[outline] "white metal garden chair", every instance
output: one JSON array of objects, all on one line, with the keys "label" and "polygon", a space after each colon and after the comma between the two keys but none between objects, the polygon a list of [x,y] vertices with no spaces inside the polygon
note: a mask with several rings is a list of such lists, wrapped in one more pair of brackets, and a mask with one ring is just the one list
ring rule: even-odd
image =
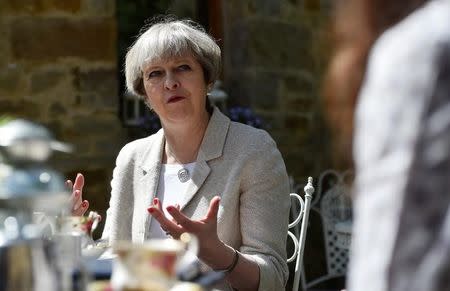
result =
[{"label": "white metal garden chair", "polygon": [[[304,201],[298,194],[294,193],[290,194],[291,199],[298,200],[300,208],[299,210],[297,203],[291,203],[291,210],[294,215],[295,220],[291,223],[289,225],[288,235],[292,240],[294,244],[294,252],[292,256],[287,259],[288,263],[292,262],[296,259],[295,266],[295,270],[294,275],[293,286],[292,290],[297,291],[299,286],[300,278],[302,270],[305,241],[307,232],[308,221],[310,208],[312,197],[314,190],[312,177],[309,177],[307,185],[304,187],[305,199]],[[298,226],[301,220],[300,232],[298,229]]]},{"label": "white metal garden chair", "polygon": [[[319,214],[322,222],[326,261],[326,273],[318,277],[308,281],[303,270],[302,271],[301,281],[303,290],[307,290],[325,281],[335,278],[346,276],[348,260],[348,255],[351,239],[351,230],[352,214],[350,193],[350,189],[354,174],[350,171],[340,172],[333,170],[327,170],[320,175],[318,183],[318,190],[311,204],[311,209]],[[325,185],[326,181],[333,181],[332,185]]]}]

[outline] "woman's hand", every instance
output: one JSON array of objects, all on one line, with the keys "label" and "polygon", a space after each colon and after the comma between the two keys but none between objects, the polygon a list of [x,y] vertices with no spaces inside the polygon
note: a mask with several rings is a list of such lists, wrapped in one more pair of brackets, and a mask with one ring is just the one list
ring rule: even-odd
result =
[{"label": "woman's hand", "polygon": [[83,201],[82,197],[82,193],[84,184],[84,177],[82,174],[78,173],[77,175],[74,183],[73,184],[71,180],[67,180],[65,183],[66,185],[72,192],[70,199],[71,211],[71,215],[76,216],[82,216],[87,210],[89,206],[89,202],[86,200]]},{"label": "woman's hand", "polygon": [[217,249],[218,246],[223,244],[218,237],[217,232],[217,215],[220,201],[220,197],[216,196],[211,201],[206,215],[203,219],[197,220],[192,220],[187,217],[180,211],[178,206],[170,205],[166,207],[167,212],[171,215],[173,219],[166,218],[160,202],[158,198],[154,198],[153,205],[147,211],[159,222],[161,227],[166,233],[170,234],[173,238],[178,239],[182,233],[186,232],[195,235],[198,239],[200,244],[199,255],[200,258],[208,257],[210,253]]},{"label": "woman's hand", "polygon": [[[220,240],[217,233],[217,217],[220,201],[220,197],[216,196],[211,201],[206,215],[203,219],[197,220],[192,220],[185,216],[176,206],[172,205],[167,206],[166,209],[173,219],[170,219],[165,216],[161,205],[159,199],[155,198],[152,205],[148,210],[151,215],[160,223],[162,229],[173,237],[178,239],[183,232],[187,232],[197,236],[199,244],[199,250],[198,257],[213,269],[218,270],[228,269],[234,261],[236,252]],[[238,260],[233,272],[227,275],[227,281],[234,287],[239,290],[258,290],[260,277],[258,265],[243,256],[237,256]]]}]

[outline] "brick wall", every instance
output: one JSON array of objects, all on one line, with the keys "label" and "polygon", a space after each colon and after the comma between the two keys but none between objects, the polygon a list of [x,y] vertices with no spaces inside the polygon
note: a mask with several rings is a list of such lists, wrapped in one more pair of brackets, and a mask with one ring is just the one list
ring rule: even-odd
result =
[{"label": "brick wall", "polygon": [[72,179],[79,170],[85,174],[87,182],[84,195],[91,203],[91,208],[100,211],[103,215],[109,199],[109,184],[116,155],[125,141],[125,134],[118,116],[118,95],[117,66],[115,0],[1,0],[0,8],[0,114],[8,114],[29,119],[43,124],[49,127],[58,139],[73,144],[77,150],[72,154],[55,154],[52,159],[52,164]]}]

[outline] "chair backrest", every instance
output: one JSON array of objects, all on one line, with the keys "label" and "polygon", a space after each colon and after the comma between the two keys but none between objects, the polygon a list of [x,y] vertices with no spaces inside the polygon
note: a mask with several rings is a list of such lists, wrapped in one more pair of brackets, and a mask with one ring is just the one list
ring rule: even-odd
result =
[{"label": "chair backrest", "polygon": [[314,198],[311,209],[317,212],[321,218],[324,242],[326,261],[326,273],[309,281],[307,279],[303,270],[302,273],[302,285],[304,291],[318,284],[330,279],[346,276],[348,260],[348,256],[351,238],[351,232],[352,214],[350,192],[351,182],[353,175],[351,171],[346,171],[341,173],[334,170],[327,170],[319,177],[317,194]]},{"label": "chair backrest", "polygon": [[[314,190],[312,177],[309,176],[307,185],[304,187],[305,199],[304,201],[298,194],[294,193],[290,193],[291,201],[293,198],[298,201],[300,206],[300,210],[295,203],[291,203],[291,211],[294,215],[294,221],[289,224],[288,236],[291,238],[294,244],[294,252],[291,257],[289,257],[287,261],[288,263],[292,262],[296,259],[295,266],[295,270],[294,275],[293,286],[292,290],[297,291],[299,286],[300,279],[301,273],[301,268],[303,265],[303,258],[305,242],[306,238],[309,214],[312,197]],[[301,221],[300,231],[298,227]]]}]

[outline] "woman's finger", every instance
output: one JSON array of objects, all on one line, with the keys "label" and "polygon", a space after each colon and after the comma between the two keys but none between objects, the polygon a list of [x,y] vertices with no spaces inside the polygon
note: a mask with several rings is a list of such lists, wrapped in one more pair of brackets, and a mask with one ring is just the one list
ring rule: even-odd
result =
[{"label": "woman's finger", "polygon": [[80,190],[82,192],[84,184],[84,176],[80,173],[78,173],[74,182],[73,186],[73,190]]},{"label": "woman's finger", "polygon": [[153,206],[147,209],[150,214],[159,222],[161,227],[164,231],[168,232],[173,236],[179,235],[183,232],[182,228],[175,223],[171,221],[165,216],[163,211],[159,209],[155,206]]},{"label": "woman's finger", "polygon": [[179,225],[183,227],[186,231],[190,232],[194,232],[196,228],[195,227],[195,222],[190,219],[180,212],[180,210],[175,207],[176,206],[171,205],[167,207],[166,208],[166,209],[176,222]]},{"label": "woman's finger", "polygon": [[71,180],[67,180],[65,183],[66,188],[71,192],[72,192],[73,188],[73,184]]},{"label": "woman's finger", "polygon": [[72,205],[72,209],[77,209],[81,206],[82,202],[81,192],[78,190],[77,190],[73,192],[70,198],[70,204]]},{"label": "woman's finger", "polygon": [[154,198],[153,200],[153,204],[156,208],[162,212],[163,212],[163,211],[162,207],[161,202],[158,198]]},{"label": "woman's finger", "polygon": [[[179,204],[175,204],[174,206],[175,206],[177,210],[180,210],[181,208]],[[176,224],[178,224],[176,220],[173,218],[171,218],[171,221]]]},{"label": "woman's finger", "polygon": [[[161,213],[164,213],[164,211],[161,204],[160,200],[158,198],[154,198],[153,201],[153,206],[157,208],[157,209],[161,211]],[[171,218],[169,220],[176,225],[178,224],[175,219]],[[178,204],[173,205],[179,210],[180,210],[180,205]]]},{"label": "woman's finger", "polygon": [[74,208],[72,211],[72,215],[76,216],[80,216],[84,215],[84,213],[88,210],[89,206],[89,202],[86,200],[84,200],[78,208]]},{"label": "woman's finger", "polygon": [[82,198],[83,193],[84,181],[85,183],[84,176],[80,173],[78,173],[74,181],[68,180],[65,183],[68,188],[71,189],[72,193],[69,201],[70,201],[72,208],[72,215],[76,215],[77,216],[82,215],[86,212],[89,207],[89,202],[86,200],[83,201],[83,196]]},{"label": "woman's finger", "polygon": [[69,198],[69,202],[71,203],[72,207],[73,209],[74,207],[74,206],[77,200],[79,199],[80,193],[79,191],[72,191],[72,192]]},{"label": "woman's finger", "polygon": [[215,196],[211,201],[209,206],[208,211],[204,220],[207,221],[216,221],[221,198],[219,196]]}]

